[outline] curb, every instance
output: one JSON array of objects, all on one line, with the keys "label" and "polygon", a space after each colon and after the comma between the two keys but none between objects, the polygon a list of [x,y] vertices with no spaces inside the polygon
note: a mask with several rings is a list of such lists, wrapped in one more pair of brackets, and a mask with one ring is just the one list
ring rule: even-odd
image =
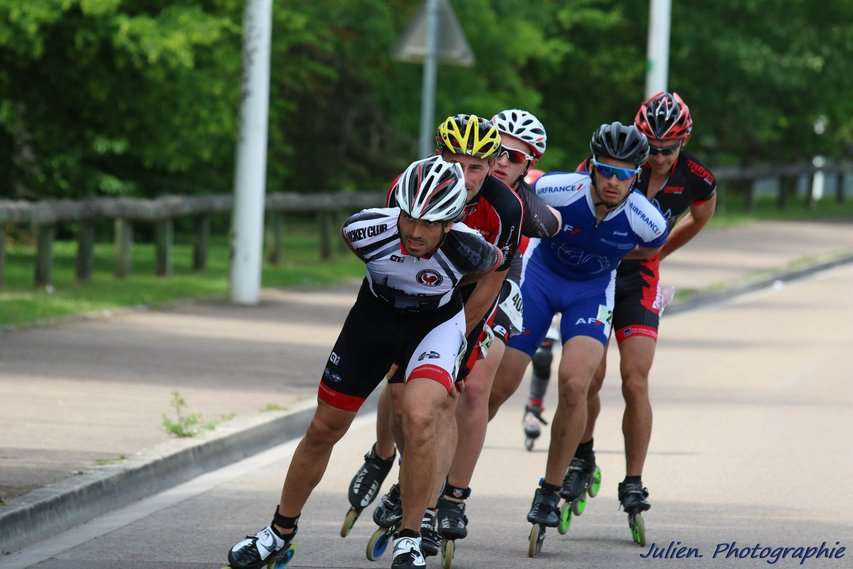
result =
[{"label": "curb", "polygon": [[[317,403],[313,399],[303,401],[288,411],[233,420],[198,438],[169,441],[141,452],[122,464],[100,467],[33,491],[0,508],[0,554],[12,553],[38,541],[44,536],[55,534],[86,522],[98,516],[180,484],[200,475],[246,458],[276,445],[302,436],[310,423]],[[375,410],[377,398],[369,398],[363,406],[363,413]]]},{"label": "curb", "polygon": [[[42,536],[57,533],[211,471],[246,458],[276,445],[302,436],[310,423],[316,404],[312,398],[297,404],[295,408],[288,411],[234,420],[199,438],[170,441],[143,451],[122,464],[105,466],[32,491],[0,509],[0,554],[19,550],[40,540]],[[667,308],[667,315],[682,313],[726,302],[733,298],[782,283],[796,281],[820,272],[853,262],[853,252],[806,267],[778,272],[751,282],[697,294]],[[370,397],[360,412],[372,412],[376,408],[378,397]]]},{"label": "curb", "polygon": [[674,303],[665,310],[667,315],[677,314],[715,305],[749,293],[774,286],[778,283],[787,283],[802,279],[817,273],[844,265],[853,263],[853,253],[848,253],[804,267],[795,269],[790,269],[772,273],[757,280],[725,287],[720,290],[701,292],[682,301]]}]

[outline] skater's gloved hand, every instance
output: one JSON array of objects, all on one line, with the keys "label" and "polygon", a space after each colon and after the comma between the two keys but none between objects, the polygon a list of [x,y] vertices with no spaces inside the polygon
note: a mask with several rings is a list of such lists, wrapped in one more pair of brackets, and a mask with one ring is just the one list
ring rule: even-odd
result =
[{"label": "skater's gloved hand", "polygon": [[660,316],[672,303],[676,294],[676,288],[673,286],[669,286],[663,285],[658,288],[656,303],[659,307]]}]

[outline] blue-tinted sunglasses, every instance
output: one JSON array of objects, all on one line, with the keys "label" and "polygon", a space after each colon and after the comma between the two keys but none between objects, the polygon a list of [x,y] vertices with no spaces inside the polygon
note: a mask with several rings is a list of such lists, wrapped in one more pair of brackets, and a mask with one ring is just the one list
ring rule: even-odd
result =
[{"label": "blue-tinted sunglasses", "polygon": [[628,180],[633,176],[640,172],[640,168],[626,168],[614,166],[602,163],[594,159],[593,158],[592,163],[596,170],[605,178],[610,178],[614,176],[620,181],[624,181]]}]

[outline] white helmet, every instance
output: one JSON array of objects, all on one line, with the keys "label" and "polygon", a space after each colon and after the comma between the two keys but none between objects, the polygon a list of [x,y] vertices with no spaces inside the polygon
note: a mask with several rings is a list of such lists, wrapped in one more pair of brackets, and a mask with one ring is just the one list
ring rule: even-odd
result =
[{"label": "white helmet", "polygon": [[519,109],[508,109],[498,113],[492,118],[492,122],[500,132],[513,136],[529,144],[533,149],[535,158],[541,158],[546,149],[547,141],[547,135],[543,124],[530,112]]},{"label": "white helmet", "polygon": [[397,204],[403,212],[416,219],[438,222],[458,221],[463,216],[467,195],[462,167],[458,163],[445,161],[441,156],[437,155],[411,163],[396,182],[395,195]]}]

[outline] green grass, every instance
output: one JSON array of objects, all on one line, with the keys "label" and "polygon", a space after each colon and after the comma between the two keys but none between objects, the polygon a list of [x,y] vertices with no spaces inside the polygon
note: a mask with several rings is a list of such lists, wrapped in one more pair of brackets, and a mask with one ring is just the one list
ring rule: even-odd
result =
[{"label": "green grass", "polygon": [[853,199],[847,199],[843,204],[838,204],[833,196],[828,196],[824,199],[815,203],[814,208],[807,208],[801,197],[789,200],[785,209],[778,209],[775,198],[766,198],[756,199],[752,211],[747,211],[743,199],[739,196],[729,194],[721,198],[716,212],[710,223],[709,227],[714,228],[726,227],[759,221],[768,221],[772,220],[783,221],[853,220]]},{"label": "green grass", "polygon": [[203,416],[197,413],[187,413],[188,406],[186,401],[182,395],[178,392],[173,392],[171,404],[175,413],[175,420],[166,415],[162,415],[162,427],[169,434],[178,438],[187,438],[196,436],[215,429],[220,424],[234,418],[235,414],[233,413],[220,417],[214,420],[205,420]]},{"label": "green grass", "polygon": [[[180,299],[226,296],[229,284],[228,242],[223,238],[211,239],[207,271],[192,272],[192,248],[189,241],[176,236],[173,254],[173,276],[155,277],[155,253],[153,244],[137,243],[133,245],[133,262],[131,274],[127,279],[116,279],[113,274],[115,264],[112,243],[97,243],[95,253],[95,268],[90,282],[81,285],[75,281],[76,242],[58,241],[54,243],[53,291],[34,290],[33,283],[35,252],[33,244],[6,243],[5,287],[0,288],[0,325],[20,325],[51,318],[97,312],[138,305],[154,305]],[[284,241],[283,261],[278,267],[265,263],[261,284],[266,287],[283,287],[316,284],[331,284],[363,275],[364,266],[353,254],[340,252],[337,243],[333,243],[333,257],[327,261],[320,258],[319,235],[316,226],[308,224],[291,224]]]},{"label": "green grass", "polygon": [[116,457],[104,459],[98,459],[95,461],[96,465],[101,466],[107,466],[121,463],[127,460],[126,455],[121,454]]}]

